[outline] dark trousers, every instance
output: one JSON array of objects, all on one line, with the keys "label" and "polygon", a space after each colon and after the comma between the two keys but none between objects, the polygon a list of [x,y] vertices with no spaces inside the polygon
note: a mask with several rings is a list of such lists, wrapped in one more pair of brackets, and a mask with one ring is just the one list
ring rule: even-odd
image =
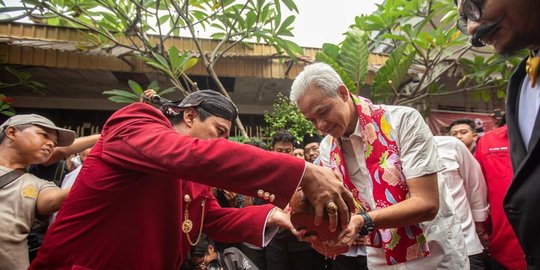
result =
[{"label": "dark trousers", "polygon": [[247,246],[242,244],[241,246],[241,250],[259,269],[260,270],[267,270],[266,263],[265,253],[264,249],[253,249]]},{"label": "dark trousers", "polygon": [[470,269],[473,270],[489,270],[488,261],[489,258],[486,253],[483,252],[478,254],[467,256],[469,257],[470,265]]},{"label": "dark trousers", "polygon": [[365,256],[350,257],[348,256],[341,255],[336,257],[334,261],[333,270],[366,270],[368,269],[367,264],[367,257]]},{"label": "dark trousers", "polygon": [[265,247],[265,253],[267,270],[314,270],[325,269],[325,262],[324,257],[312,249],[299,251],[287,251],[278,249],[269,245]]}]

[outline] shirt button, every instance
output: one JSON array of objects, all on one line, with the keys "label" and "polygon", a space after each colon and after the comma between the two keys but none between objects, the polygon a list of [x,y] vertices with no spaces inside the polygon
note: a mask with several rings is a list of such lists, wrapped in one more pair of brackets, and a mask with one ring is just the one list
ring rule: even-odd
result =
[{"label": "shirt button", "polygon": [[261,197],[261,199],[264,195],[264,191],[261,189],[260,188],[257,192],[258,197]]},{"label": "shirt button", "polygon": [[187,203],[191,202],[191,198],[187,193],[184,197],[184,201]]}]

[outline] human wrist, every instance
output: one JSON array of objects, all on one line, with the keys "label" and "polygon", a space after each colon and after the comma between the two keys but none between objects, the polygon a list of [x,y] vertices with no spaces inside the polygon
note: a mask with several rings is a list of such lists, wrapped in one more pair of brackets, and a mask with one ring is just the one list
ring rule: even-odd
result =
[{"label": "human wrist", "polygon": [[358,215],[362,220],[362,226],[363,227],[359,228],[359,235],[367,235],[371,233],[375,228],[375,225],[370,215],[366,212],[359,212]]}]

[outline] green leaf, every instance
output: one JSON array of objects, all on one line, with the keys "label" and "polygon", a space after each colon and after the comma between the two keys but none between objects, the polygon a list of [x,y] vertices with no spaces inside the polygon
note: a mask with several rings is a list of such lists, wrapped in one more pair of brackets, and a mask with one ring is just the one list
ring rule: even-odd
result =
[{"label": "green leaf", "polygon": [[342,43],[341,53],[338,57],[338,62],[339,64],[347,74],[347,75],[354,83],[358,90],[364,83],[367,72],[369,51],[368,48],[368,38],[366,33],[357,28],[353,28],[347,32],[345,41]]},{"label": "green leaf", "polygon": [[47,19],[47,24],[51,25],[56,26],[60,25],[60,18],[58,17],[55,17]]},{"label": "green leaf", "polygon": [[[18,7],[10,6],[8,7],[4,7],[0,8],[0,13],[12,12],[19,11],[25,11],[29,9],[24,7]],[[1,5],[4,6],[4,4]]]},{"label": "green leaf", "polygon": [[158,18],[160,19],[158,21],[160,26],[161,25],[162,25],[166,23],[171,17],[170,15],[164,15]]},{"label": "green leaf", "polygon": [[9,117],[14,116],[15,114],[15,112],[13,111],[2,111],[1,113]]},{"label": "green leaf", "polygon": [[414,59],[415,55],[414,53],[410,53],[404,56],[404,50],[407,45],[402,45],[393,51],[385,63],[379,70],[375,76],[372,90],[372,94],[384,100],[376,100],[379,102],[388,102],[384,99],[395,95],[394,90],[398,92],[401,90],[400,87],[402,81],[407,74],[410,67]]},{"label": "green leaf", "polygon": [[125,97],[119,96],[111,96],[113,97],[109,97],[108,99],[116,103],[133,103],[139,101],[137,100],[133,100]]},{"label": "green leaf", "polygon": [[185,63],[182,69],[185,73],[185,71],[190,69],[196,65],[198,63],[199,59],[194,57],[190,57]]},{"label": "green leaf", "polygon": [[171,68],[172,69],[174,74],[177,74],[177,71],[181,69],[180,65],[181,61],[181,56],[180,56],[178,48],[176,48],[173,44],[173,46],[169,48],[168,52],[169,60]]},{"label": "green leaf", "polygon": [[334,44],[328,43],[324,43],[322,47],[322,51],[327,55],[336,61],[337,61],[338,56],[340,51],[340,47]]},{"label": "green leaf", "polygon": [[298,9],[296,5],[293,0],[282,0],[282,2],[286,5],[289,10],[294,11],[298,13]]},{"label": "green leaf", "polygon": [[279,29],[277,32],[277,35],[284,35],[281,33],[283,33],[288,30],[289,30],[290,25],[294,22],[295,18],[295,16],[291,15],[284,20]]},{"label": "green leaf", "polygon": [[172,93],[176,91],[176,88],[175,87],[172,87],[165,89],[157,93],[158,95],[162,96],[166,94]]},{"label": "green leaf", "polygon": [[338,62],[329,56],[322,52],[317,52],[315,57],[318,62],[323,62],[331,66],[340,76],[344,83],[347,87],[352,93],[358,93],[358,89],[356,85],[338,63]]},{"label": "green leaf", "polygon": [[123,90],[113,89],[114,90],[104,91],[103,94],[127,98],[132,100],[134,101],[138,101],[140,96],[141,95],[134,94],[134,93]]},{"label": "green leaf", "polygon": [[256,21],[257,17],[257,15],[252,11],[251,11],[247,13],[246,18],[246,24],[245,28],[247,29],[251,29],[254,25]]},{"label": "green leaf", "polygon": [[131,90],[136,94],[142,94],[144,90],[142,88],[138,83],[132,80],[128,80],[128,84]]}]

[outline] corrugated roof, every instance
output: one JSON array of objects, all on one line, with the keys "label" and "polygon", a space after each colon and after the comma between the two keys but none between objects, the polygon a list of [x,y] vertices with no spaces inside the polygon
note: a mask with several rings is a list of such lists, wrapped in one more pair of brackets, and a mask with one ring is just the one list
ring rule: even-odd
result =
[{"label": "corrugated roof", "polygon": [[[130,48],[116,46],[107,49],[97,48],[90,42],[88,33],[74,28],[58,27],[43,25],[15,23],[0,23],[0,61],[9,64],[38,65],[56,67],[77,68],[119,71],[140,72],[149,72],[153,71],[138,59]],[[314,48],[304,48],[304,56],[300,56],[301,62],[291,64],[287,61],[280,60],[276,50],[271,46],[263,44],[252,44],[245,46],[238,44],[224,54],[222,59],[215,64],[215,71],[222,76],[247,76],[273,78],[293,78],[302,70],[304,65],[314,61],[315,54],[321,50]],[[192,38],[173,37],[164,42],[167,49],[173,45],[183,51],[192,52],[194,56],[199,56]],[[370,71],[376,71],[384,62],[387,56],[377,55],[369,55]],[[207,39],[201,39],[201,45],[204,51],[210,53],[220,41]],[[196,75],[206,75],[206,68],[200,63],[188,73]],[[151,42],[157,42],[158,36],[150,36]],[[119,38],[119,42],[128,44],[126,38]]]}]

